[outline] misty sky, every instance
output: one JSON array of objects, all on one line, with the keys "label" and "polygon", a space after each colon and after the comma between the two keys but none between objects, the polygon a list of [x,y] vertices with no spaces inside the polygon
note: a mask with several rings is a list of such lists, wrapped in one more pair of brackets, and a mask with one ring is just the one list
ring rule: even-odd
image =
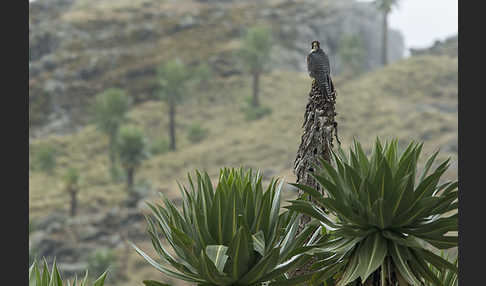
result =
[{"label": "misty sky", "polygon": [[[436,39],[442,40],[450,36],[458,33],[458,0],[401,0],[398,7],[393,10],[390,16],[389,21],[389,26],[401,31],[405,39],[406,48],[426,47],[432,45]],[[371,0],[358,0],[361,2],[371,2]]]}]

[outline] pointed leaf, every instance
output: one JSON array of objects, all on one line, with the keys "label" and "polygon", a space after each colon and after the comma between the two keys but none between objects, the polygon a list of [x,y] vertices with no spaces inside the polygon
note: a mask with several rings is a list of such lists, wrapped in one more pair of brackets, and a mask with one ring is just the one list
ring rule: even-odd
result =
[{"label": "pointed leaf", "polygon": [[208,257],[209,257],[216,267],[220,273],[220,274],[224,274],[223,270],[225,265],[228,258],[226,254],[228,247],[223,245],[208,245],[206,248],[206,253]]},{"label": "pointed leaf", "polygon": [[378,231],[373,235],[368,237],[360,246],[358,251],[359,261],[359,267],[358,271],[362,281],[366,281],[370,274],[374,272],[377,268],[381,266],[387,253],[387,242]]}]

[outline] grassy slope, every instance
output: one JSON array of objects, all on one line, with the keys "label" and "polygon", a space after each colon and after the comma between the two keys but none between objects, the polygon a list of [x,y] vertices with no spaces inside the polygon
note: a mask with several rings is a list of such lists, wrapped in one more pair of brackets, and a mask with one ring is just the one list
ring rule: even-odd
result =
[{"label": "grassy slope", "polygon": [[[156,189],[162,191],[172,198],[178,197],[176,179],[185,182],[185,175],[195,169],[206,169],[212,176],[216,176],[221,166],[247,166],[261,169],[270,175],[285,176],[287,182],[293,182],[292,165],[300,140],[303,117],[310,81],[306,74],[281,71],[275,71],[263,77],[261,98],[264,105],[272,106],[273,114],[258,121],[246,122],[240,108],[244,99],[251,92],[249,78],[235,77],[216,81],[211,91],[198,93],[180,107],[177,115],[179,148],[177,152],[169,153],[155,156],[145,162],[137,175],[137,179],[148,179]],[[457,144],[457,58],[438,56],[421,56],[402,61],[352,80],[335,79],[338,95],[336,107],[340,138],[346,148],[354,137],[358,138],[365,147],[369,147],[377,135],[384,138],[398,137],[404,141],[417,140],[425,142],[424,153],[428,154],[440,147],[443,159],[447,154],[453,157],[453,168],[445,175],[449,178],[457,178],[457,157],[453,149]],[[53,176],[49,177],[38,171],[32,169],[29,176],[29,204],[31,217],[42,216],[53,210],[68,210],[68,196],[62,192],[61,177],[66,167],[72,165],[80,169],[83,181],[80,196],[81,213],[104,210],[116,205],[124,198],[123,184],[112,184],[108,173],[107,140],[91,124],[77,133],[67,136],[53,136],[31,142],[31,153],[41,144],[52,144],[59,150],[58,165]],[[150,139],[166,138],[167,108],[162,102],[148,101],[134,108],[130,113],[131,121],[142,126]],[[209,129],[209,138],[198,144],[190,144],[186,138],[187,128],[194,121]],[[140,285],[141,277],[154,279],[160,276],[153,270],[144,267],[134,271],[138,273],[128,285]],[[141,259],[133,252],[130,256],[131,268],[137,266]],[[151,249],[150,244],[142,243],[143,249]],[[440,113],[440,108],[453,111]],[[295,196],[290,191],[285,196]]]},{"label": "grassy slope", "polygon": [[[217,175],[218,167],[243,165],[266,170],[270,169],[277,174],[289,175],[300,139],[304,108],[306,103],[309,81],[306,75],[276,70],[263,78],[261,97],[264,105],[270,105],[273,111],[271,115],[261,120],[247,123],[240,109],[245,96],[250,94],[249,79],[236,77],[216,82],[210,91],[197,93],[180,107],[177,115],[179,151],[155,156],[144,163],[137,177],[149,179],[157,188],[173,191],[176,179],[184,179],[186,173],[196,168],[206,169],[213,175]],[[457,111],[441,112],[436,106],[453,110],[457,107],[457,58],[430,56],[422,56],[399,62],[384,69],[378,70],[351,81],[335,79],[338,90],[337,108],[340,138],[346,147],[355,136],[366,146],[370,145],[376,136],[387,138],[397,136],[405,141],[416,140],[425,141],[425,153],[440,147],[443,154],[455,155],[448,150],[457,143]],[[42,173],[34,170],[30,172],[30,201],[31,215],[41,214],[50,209],[64,206],[66,198],[61,195],[60,177],[67,166],[72,165],[80,169],[83,176],[83,190],[80,195],[81,203],[98,199],[114,206],[122,197],[122,185],[112,184],[108,175],[106,149],[108,140],[89,124],[79,132],[69,136],[52,136],[31,142],[31,153],[35,151],[37,145],[45,143],[52,144],[59,150],[58,166],[53,177],[47,177]],[[142,126],[150,139],[166,138],[167,114],[166,106],[162,102],[148,101],[134,108],[130,113],[131,121]],[[186,138],[188,125],[197,122],[209,130],[209,138],[198,144],[190,144]]]}]

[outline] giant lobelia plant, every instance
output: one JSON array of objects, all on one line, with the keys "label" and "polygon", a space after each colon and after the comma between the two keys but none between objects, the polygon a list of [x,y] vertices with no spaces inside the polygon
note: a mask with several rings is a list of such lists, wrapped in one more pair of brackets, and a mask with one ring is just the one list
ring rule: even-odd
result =
[{"label": "giant lobelia plant", "polygon": [[[162,263],[156,261],[134,245],[135,250],[157,269],[168,276],[206,286],[217,285],[260,285],[264,282],[273,281],[281,281],[287,278],[287,272],[307,262],[312,257],[302,253],[319,239],[321,227],[312,223],[296,237],[299,215],[291,210],[280,213],[280,197],[283,183],[278,183],[278,179],[272,179],[265,191],[262,186],[262,177],[259,172],[255,174],[252,170],[232,169],[225,169],[220,170],[219,182],[215,190],[208,174],[196,172],[195,182],[188,174],[189,188],[179,184],[182,195],[182,206],[180,211],[169,199],[163,197],[164,205],[148,203],[152,214],[146,217],[148,224],[148,231],[154,247]],[[166,285],[159,282],[146,280],[144,285]],[[174,250],[174,255],[170,254],[164,241]],[[300,282],[310,277],[300,277]]]},{"label": "giant lobelia plant", "polygon": [[412,143],[399,155],[397,139],[383,145],[378,138],[369,159],[358,142],[354,141],[354,150],[350,148],[349,156],[341,149],[332,156],[335,167],[326,161],[321,159],[322,169],[312,175],[327,192],[327,198],[314,189],[304,185],[294,184],[315,200],[318,206],[306,200],[295,200],[286,208],[304,213],[318,220],[330,231],[327,237],[313,253],[324,253],[333,254],[328,259],[319,261],[316,265],[341,265],[341,275],[337,286],[346,285],[354,281],[368,285],[423,285],[428,282],[437,285],[443,285],[436,272],[428,268],[429,264],[441,272],[457,273],[457,266],[433,253],[429,248],[447,249],[457,246],[458,217],[457,213],[458,199],[457,181],[440,182],[441,177],[449,166],[449,159],[441,163],[430,173],[431,168],[438,154],[438,150],[428,159],[422,171],[418,175],[417,166],[423,144]]},{"label": "giant lobelia plant", "polygon": [[48,264],[44,258],[43,270],[40,269],[37,261],[33,262],[29,269],[29,286],[86,286],[90,285],[95,286],[103,286],[104,284],[107,273],[106,271],[98,278],[92,284],[88,284],[88,271],[83,279],[78,280],[77,277],[71,282],[64,283],[62,279],[59,271],[55,261],[54,261],[51,272],[49,271]]},{"label": "giant lobelia plant", "polygon": [[[431,271],[435,273],[439,280],[441,281],[443,286],[458,286],[458,273],[454,271],[447,269],[445,271],[441,271],[429,263],[429,267]],[[441,257],[449,261],[451,260],[450,255],[448,254],[443,253],[442,252]],[[456,255],[456,257],[453,261],[453,263],[457,268],[458,264],[458,257]],[[434,284],[430,282],[428,282],[424,285],[429,286],[434,286]]]}]

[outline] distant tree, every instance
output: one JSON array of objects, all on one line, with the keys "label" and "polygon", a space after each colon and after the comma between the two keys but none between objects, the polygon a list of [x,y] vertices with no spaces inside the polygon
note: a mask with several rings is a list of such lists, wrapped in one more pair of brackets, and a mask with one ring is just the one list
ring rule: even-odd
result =
[{"label": "distant tree", "polygon": [[42,145],[36,150],[34,155],[35,157],[35,162],[36,168],[37,168],[49,175],[51,175],[56,165],[56,151],[54,147],[47,145]]},{"label": "distant tree", "polygon": [[69,168],[64,176],[65,190],[70,196],[70,214],[73,218],[76,214],[77,210],[77,196],[79,189],[79,174],[77,169],[73,168]]},{"label": "distant tree", "polygon": [[253,27],[248,30],[243,40],[243,44],[240,52],[240,56],[250,74],[253,76],[253,96],[252,105],[257,108],[260,105],[259,98],[259,86],[260,76],[264,71],[264,69],[270,60],[270,54],[272,42],[271,37],[271,32],[268,28],[257,26],[258,27]]},{"label": "distant tree", "polygon": [[115,148],[118,131],[122,123],[126,122],[126,114],[128,111],[132,102],[130,97],[122,90],[117,88],[111,88],[97,95],[94,105],[94,111],[95,122],[100,130],[108,136],[109,140],[109,159],[111,166],[111,170],[115,169],[116,153]]},{"label": "distant tree", "polygon": [[388,64],[388,16],[391,11],[394,7],[398,6],[400,0],[374,0],[374,2],[373,2],[377,7],[383,14],[382,35],[382,63],[384,66]]},{"label": "distant tree", "polygon": [[181,103],[187,94],[189,94],[186,89],[187,89],[188,85],[192,80],[194,78],[189,69],[178,59],[174,59],[165,63],[158,68],[157,73],[158,84],[159,86],[158,95],[160,99],[166,102],[169,108],[169,136],[170,140],[169,147],[172,151],[176,150],[176,136],[175,125],[176,105]]},{"label": "distant tree", "polygon": [[141,164],[148,156],[146,139],[141,130],[134,126],[124,126],[120,129],[117,148],[116,148],[122,166],[125,171],[126,175],[127,190],[129,194],[134,195],[134,191],[133,187],[134,183],[135,173],[137,169]]},{"label": "distant tree", "polygon": [[358,35],[345,34],[341,38],[339,42],[339,46],[338,53],[340,60],[342,64],[342,69],[345,74],[350,74],[354,75],[358,74],[362,72],[364,68],[365,50],[361,37]]},{"label": "distant tree", "polygon": [[195,72],[196,82],[198,83],[198,87],[203,89],[207,89],[209,87],[210,81],[212,77],[212,70],[210,66],[206,63],[202,63],[196,68]]}]

